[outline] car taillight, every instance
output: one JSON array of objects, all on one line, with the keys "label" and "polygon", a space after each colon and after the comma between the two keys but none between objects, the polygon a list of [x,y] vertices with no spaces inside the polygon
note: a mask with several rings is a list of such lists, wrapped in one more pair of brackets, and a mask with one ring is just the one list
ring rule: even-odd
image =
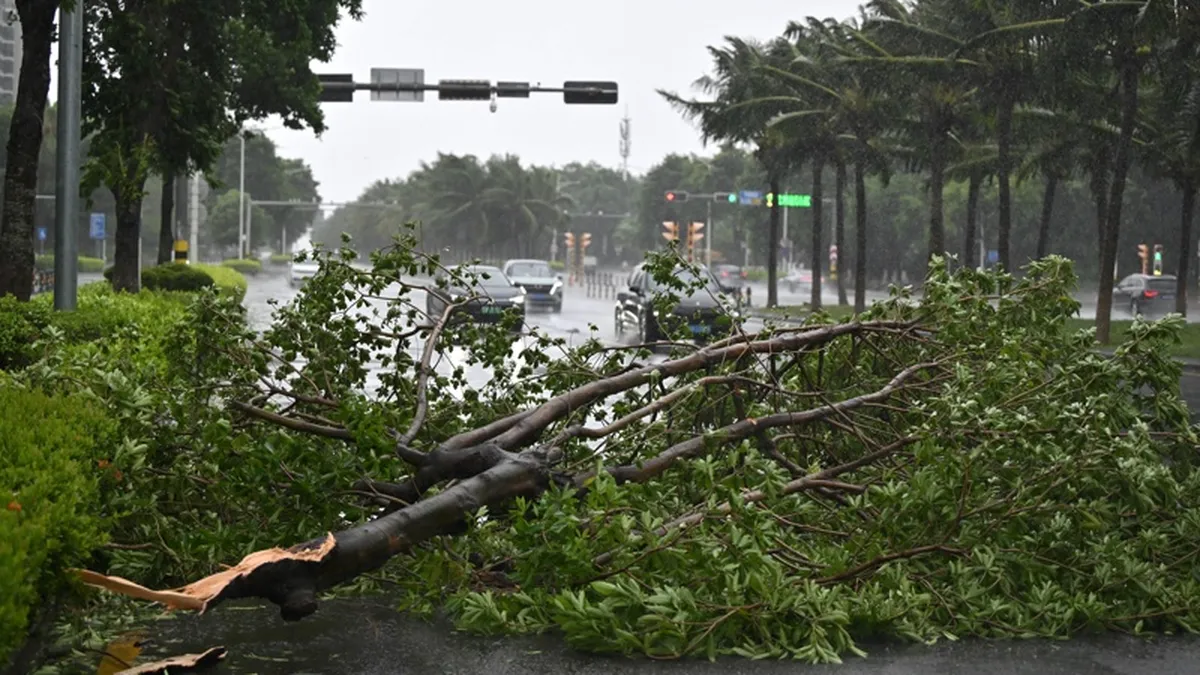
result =
[{"label": "car taillight", "polygon": [[1158,296],[1158,291],[1154,290],[1144,290],[1143,294],[1144,298],[1149,299],[1154,298]]},{"label": "car taillight", "polygon": [[743,278],[747,278],[747,274],[745,271],[741,271],[740,276]]}]

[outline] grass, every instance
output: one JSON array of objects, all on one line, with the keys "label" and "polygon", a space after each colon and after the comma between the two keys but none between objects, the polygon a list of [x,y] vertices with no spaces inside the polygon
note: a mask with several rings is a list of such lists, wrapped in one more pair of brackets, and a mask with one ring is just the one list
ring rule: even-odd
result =
[{"label": "grass", "polygon": [[[1180,333],[1180,344],[1173,346],[1170,351],[1171,355],[1176,357],[1200,360],[1200,324],[1187,324]],[[797,319],[802,319],[812,313],[808,305],[782,306],[769,309],[755,308],[753,313],[763,316]],[[1103,349],[1110,349],[1123,342],[1132,320],[1112,320],[1111,325],[1111,340],[1109,345],[1099,347]],[[823,310],[835,320],[841,320],[853,316],[852,306],[825,306]],[[1071,319],[1068,326],[1073,330],[1080,330],[1093,327],[1095,323],[1094,319]]]}]

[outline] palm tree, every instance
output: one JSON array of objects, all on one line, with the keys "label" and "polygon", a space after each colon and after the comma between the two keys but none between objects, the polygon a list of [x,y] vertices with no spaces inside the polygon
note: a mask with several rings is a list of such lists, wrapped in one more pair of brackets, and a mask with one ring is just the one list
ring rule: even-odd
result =
[{"label": "palm tree", "polygon": [[507,254],[518,256],[535,256],[541,242],[548,242],[546,235],[565,221],[565,212],[573,203],[571,199],[558,191],[557,176],[552,169],[541,167],[524,168],[516,156],[490,159],[486,167],[491,184],[483,193],[485,208],[492,214],[491,221],[502,229],[506,244],[500,248]]},{"label": "palm tree", "polygon": [[[769,191],[780,195],[782,181],[794,159],[786,137],[778,129],[768,128],[768,122],[781,111],[780,100],[791,101],[791,97],[777,95],[773,78],[764,76],[761,67],[771,51],[777,56],[781,45],[767,46],[752,41],[728,37],[725,46],[708,48],[715,64],[713,74],[699,78],[693,85],[713,99],[708,101],[687,99],[666,90],[657,90],[669,103],[687,117],[698,122],[704,143],[712,141],[752,143],[755,148],[754,155],[766,171]],[[778,305],[777,268],[780,233],[780,209],[772,207],[769,211],[768,256],[768,308]],[[760,101],[762,105],[745,106],[746,101]]]},{"label": "palm tree", "polygon": [[955,132],[964,125],[966,111],[973,103],[978,90],[966,81],[961,60],[952,57],[959,43],[952,38],[923,26],[914,10],[896,0],[873,0],[868,5],[868,14],[862,29],[863,43],[870,47],[863,55],[842,57],[840,61],[878,70],[876,76],[888,77],[892,85],[889,94],[903,113],[897,116],[891,132],[902,146],[910,169],[925,167],[929,173],[930,216],[928,248],[929,256],[942,255],[946,251],[943,196],[947,170],[959,150]]},{"label": "palm tree", "polygon": [[1181,194],[1181,207],[1177,270],[1176,311],[1186,316],[1189,269],[1192,247],[1192,231],[1197,191],[1200,187],[1200,66],[1200,38],[1193,25],[1189,27],[1177,18],[1176,31],[1171,32],[1165,51],[1157,60],[1157,86],[1148,93],[1148,112],[1142,124],[1146,139],[1146,160],[1152,173],[1172,181]]},{"label": "palm tree", "polygon": [[[884,83],[873,70],[855,67],[841,60],[873,47],[854,21],[840,23],[830,20],[820,21],[810,18],[804,23],[791,23],[784,35],[796,42],[796,48],[786,69],[765,66],[766,70],[795,88],[807,92],[808,105],[789,110],[772,120],[776,125],[791,120],[801,121],[815,117],[826,118],[828,128],[836,134],[834,152],[838,221],[835,225],[835,238],[839,253],[845,251],[842,217],[845,163],[854,167],[856,237],[854,261],[855,311],[865,311],[865,298],[868,242],[865,176],[873,172],[887,177],[888,167],[886,155],[877,144],[881,132],[896,113],[891,100],[885,94]],[[844,285],[839,275],[839,303],[844,303]]]},{"label": "palm tree", "polygon": [[1099,0],[1084,5],[1070,16],[1057,41],[1071,64],[1082,69],[1100,67],[1117,74],[1116,100],[1118,104],[1118,137],[1111,156],[1111,176],[1101,227],[1100,264],[1100,281],[1096,316],[1097,340],[1103,344],[1109,343],[1113,284],[1109,282],[1114,276],[1126,178],[1133,159],[1134,136],[1137,129],[1142,77],[1156,45],[1156,37],[1168,32],[1174,21],[1174,10],[1162,3],[1145,0]]},{"label": "palm tree", "polygon": [[417,207],[424,217],[426,233],[434,233],[443,246],[454,246],[458,254],[477,255],[482,252],[478,244],[488,242],[493,234],[484,194],[489,186],[489,177],[486,170],[474,156],[457,156],[440,153],[432,164],[422,164],[415,181],[422,186],[420,192],[426,197]]}]

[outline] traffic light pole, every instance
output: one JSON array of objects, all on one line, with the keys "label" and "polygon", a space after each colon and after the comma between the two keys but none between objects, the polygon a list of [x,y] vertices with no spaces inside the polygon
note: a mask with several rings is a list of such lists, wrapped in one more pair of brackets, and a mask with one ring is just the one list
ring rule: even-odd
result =
[{"label": "traffic light pole", "polygon": [[322,89],[319,100],[326,102],[352,102],[355,91],[369,91],[376,95],[371,98],[378,100],[420,102],[424,101],[424,92],[437,92],[440,100],[492,100],[492,112],[496,111],[496,98],[529,98],[532,93],[561,93],[565,104],[617,104],[619,95],[617,83],[608,81],[565,81],[562,87],[546,87],[525,82],[492,82],[488,80],[440,80],[436,83],[425,83],[424,69],[372,68],[371,82],[355,82],[352,74],[318,74]]},{"label": "traffic light pole", "polygon": [[707,212],[706,221],[708,225],[705,243],[705,255],[706,265],[711,271],[712,263],[712,248],[711,248],[713,236],[712,213],[712,199],[707,200]]}]

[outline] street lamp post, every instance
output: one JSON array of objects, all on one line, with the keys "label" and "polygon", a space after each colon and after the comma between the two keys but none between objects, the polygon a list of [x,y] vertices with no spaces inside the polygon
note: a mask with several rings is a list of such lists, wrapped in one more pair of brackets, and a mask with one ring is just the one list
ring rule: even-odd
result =
[{"label": "street lamp post", "polygon": [[245,134],[244,129],[239,132],[240,144],[239,196],[239,257],[245,257],[248,246],[248,227],[246,209],[247,207],[245,197],[245,152],[246,148],[245,139]]},{"label": "street lamp post", "polygon": [[55,278],[53,304],[57,311],[70,311],[76,309],[77,299],[78,249],[76,239],[80,197],[80,157],[83,35],[83,8],[78,2],[68,11],[65,6],[59,9],[59,33],[58,94],[56,168],[57,172],[55,230]]}]

